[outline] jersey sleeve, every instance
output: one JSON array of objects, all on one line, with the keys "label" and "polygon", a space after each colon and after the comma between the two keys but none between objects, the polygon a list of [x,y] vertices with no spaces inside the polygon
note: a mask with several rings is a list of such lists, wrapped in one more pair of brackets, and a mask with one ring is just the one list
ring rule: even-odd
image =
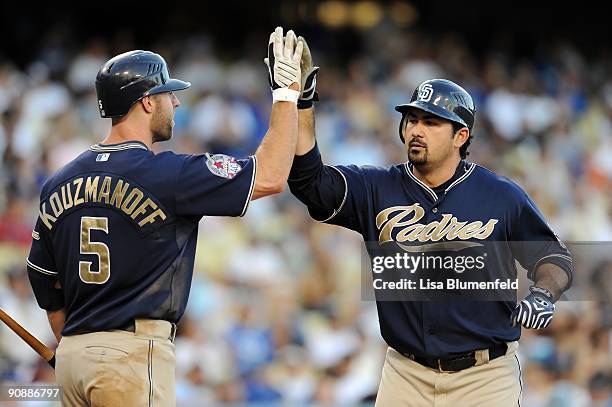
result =
[{"label": "jersey sleeve", "polygon": [[64,299],[62,290],[57,288],[58,274],[53,255],[52,243],[48,234],[48,230],[39,217],[32,233],[32,242],[29,254],[26,262],[27,266],[28,277],[38,304],[41,308],[50,311],[55,311],[64,307]]},{"label": "jersey sleeve", "polygon": [[187,155],[179,172],[176,187],[176,206],[177,214],[181,216],[241,216],[245,214],[254,189],[256,173],[256,157],[252,156],[246,159],[239,159],[221,154]]},{"label": "jersey sleeve", "polygon": [[367,202],[367,186],[364,173],[361,168],[353,165],[349,166],[324,166],[317,145],[313,149],[304,155],[295,157],[289,179],[289,186],[291,191],[300,201],[306,205],[312,218],[317,221],[337,225],[362,233],[365,229],[363,215],[368,213]]},{"label": "jersey sleeve", "polygon": [[540,265],[548,263],[554,264],[565,270],[569,280],[566,289],[571,285],[573,278],[571,253],[550,227],[534,203],[524,192],[524,198],[519,208],[519,214],[512,223],[510,240],[512,245],[513,255],[528,272],[528,278],[535,282],[535,273]]}]

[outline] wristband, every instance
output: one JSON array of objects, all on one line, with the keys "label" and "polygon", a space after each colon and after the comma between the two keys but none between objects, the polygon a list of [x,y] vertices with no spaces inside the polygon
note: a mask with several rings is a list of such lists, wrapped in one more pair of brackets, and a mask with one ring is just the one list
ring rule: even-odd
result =
[{"label": "wristband", "polygon": [[554,302],[554,297],[552,293],[548,290],[547,289],[535,286],[530,287],[530,289],[531,292],[539,293],[543,295],[548,298],[551,302]]},{"label": "wristband", "polygon": [[313,99],[299,99],[297,103],[298,110],[299,109],[307,109],[313,107]]},{"label": "wristband", "polygon": [[297,104],[301,92],[287,88],[277,88],[272,91],[273,103],[284,101],[291,102]]}]

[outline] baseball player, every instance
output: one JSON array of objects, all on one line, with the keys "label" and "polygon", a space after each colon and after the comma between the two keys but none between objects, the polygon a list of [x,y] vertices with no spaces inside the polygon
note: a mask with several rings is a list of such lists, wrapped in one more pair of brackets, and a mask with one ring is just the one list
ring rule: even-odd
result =
[{"label": "baseball player", "polygon": [[112,129],[104,141],[91,147],[47,180],[40,195],[40,212],[32,235],[33,239],[27,263],[29,277],[39,306],[46,310],[58,342],[56,372],[57,381],[63,388],[63,404],[70,406],[169,406],[175,404],[175,371],[174,338],[177,324],[185,309],[191,284],[199,222],[202,216],[243,216],[251,200],[278,193],[284,188],[295,150],[297,133],[297,101],[299,96],[301,45],[290,30],[285,40],[280,26],[269,37],[269,76],[273,97],[269,129],[255,155],[242,159],[219,154],[186,155],[169,152],[153,154],[151,144],[172,138],[174,111],[181,105],[174,92],[188,88],[191,84],[170,77],[166,63],[160,55],[147,51],[130,51],[112,58],[101,67],[95,81],[101,117],[112,119]]},{"label": "baseball player", "polygon": [[[298,103],[298,146],[289,178],[290,191],[305,204],[314,220],[348,228],[361,234],[365,242],[393,242],[432,248],[440,241],[447,247],[464,245],[468,242],[537,242],[541,244],[524,244],[507,258],[500,257],[491,259],[509,269],[515,268],[514,257],[528,270],[528,276],[534,283],[528,296],[517,305],[515,292],[511,301],[457,300],[423,301],[383,301],[376,298],[381,331],[388,348],[376,403],[378,407],[416,406],[519,406],[521,390],[520,368],[516,352],[522,327],[540,329],[550,325],[555,307],[554,303],[572,282],[571,255],[557,238],[527,194],[516,184],[466,159],[473,129],[475,110],[471,96],[462,88],[449,80],[431,79],[419,85],[408,103],[395,107],[402,115],[399,132],[408,157],[408,162],[385,167],[324,165],[315,138],[313,101]],[[313,94],[318,68],[313,65],[309,50],[305,44],[302,63],[302,88]]]}]

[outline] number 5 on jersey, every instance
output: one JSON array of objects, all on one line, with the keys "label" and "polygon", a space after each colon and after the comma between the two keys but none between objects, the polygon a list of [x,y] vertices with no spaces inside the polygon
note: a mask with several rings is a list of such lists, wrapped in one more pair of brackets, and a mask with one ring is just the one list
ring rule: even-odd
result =
[{"label": "number 5 on jersey", "polygon": [[108,246],[101,242],[91,242],[91,230],[100,230],[108,234],[108,218],[104,217],[89,217],[85,216],[81,218],[80,237],[80,254],[98,255],[98,271],[91,271],[92,262],[84,261],[79,261],[79,276],[82,281],[89,284],[103,284],[107,282],[110,276],[110,254]]}]

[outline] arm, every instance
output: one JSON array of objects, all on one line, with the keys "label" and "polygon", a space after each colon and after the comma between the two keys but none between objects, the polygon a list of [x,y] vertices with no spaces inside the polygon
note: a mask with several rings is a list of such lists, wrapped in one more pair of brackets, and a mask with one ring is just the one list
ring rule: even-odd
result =
[{"label": "arm", "polygon": [[550,263],[546,263],[539,266],[535,272],[536,278],[534,284],[536,286],[547,290],[552,294],[554,302],[558,300],[564,291],[568,288],[569,280],[568,276],[565,270],[555,264]]},{"label": "arm", "polygon": [[[297,111],[296,104],[288,101],[273,103],[269,129],[256,152],[257,166],[254,190],[251,200],[282,192],[289,174],[293,159],[293,154],[295,150],[297,137]],[[298,84],[294,83],[288,89],[299,90]]]},{"label": "arm", "polygon": [[514,325],[518,322],[525,327],[539,329],[548,327],[552,320],[555,309],[554,302],[558,300],[563,292],[568,288],[570,281],[568,272],[558,265],[551,263],[544,263],[537,267],[534,273],[536,277],[533,285],[530,289],[530,294],[518,304],[513,312],[512,320]]},{"label": "arm", "polygon": [[299,98],[301,78],[300,61],[302,57],[303,43],[297,40],[292,30],[288,31],[284,40],[282,27],[277,27],[275,31],[271,34],[268,46],[268,56],[264,61],[268,68],[268,75],[273,97],[273,105],[270,120],[270,127],[256,153],[256,169],[254,189],[251,199],[254,200],[266,196],[282,192],[286,183],[292,163],[297,139],[297,103]]},{"label": "arm", "polygon": [[307,43],[303,37],[298,37],[303,44],[303,50],[301,62],[302,80],[301,86],[302,92],[298,105],[298,119],[297,142],[294,161],[289,178],[290,191],[302,202],[307,206],[315,219],[328,218],[331,214],[340,209],[346,192],[346,186],[341,174],[329,167],[324,166],[319,152],[316,146],[315,131],[314,101],[318,100],[318,96],[315,90],[316,84],[316,78],[319,68],[313,66],[311,54]]},{"label": "arm", "polygon": [[298,131],[297,146],[295,152],[296,156],[302,156],[313,149],[315,145],[315,130],[314,125],[315,121],[314,112],[314,106],[307,109],[298,109]]},{"label": "arm", "polygon": [[62,337],[61,333],[64,326],[66,313],[65,315],[65,309],[61,309],[56,311],[47,311],[47,316],[52,329],[58,343],[59,343]]},{"label": "arm", "polygon": [[340,166],[336,167],[324,165],[316,143],[315,134],[314,102],[319,100],[316,90],[316,76],[320,68],[313,65],[312,58],[308,45],[303,37],[298,38],[303,44],[303,50],[301,62],[302,81],[301,86],[302,91],[298,104],[298,134],[295,155],[288,182],[292,194],[306,205],[311,216],[317,221],[330,223],[346,227],[353,230],[359,231],[361,226],[355,215],[355,207],[362,206],[364,188],[362,175],[359,169]]},{"label": "arm", "polygon": [[66,315],[64,305],[63,294],[59,283],[55,277],[43,274],[41,271],[28,264],[28,277],[39,306],[46,311],[50,325],[58,343],[62,337],[61,333],[63,329]]},{"label": "arm", "polygon": [[528,277],[535,283],[530,289],[530,293],[517,305],[512,314],[512,320],[514,324],[518,322],[524,327],[537,329],[549,327],[555,310],[554,302],[558,300],[564,291],[570,287],[572,282],[572,259],[571,254],[567,248],[557,237],[533,202],[525,195],[512,235],[515,258],[528,270]]},{"label": "arm", "polygon": [[[319,150],[316,145],[314,107],[312,103],[306,108],[298,109],[298,116],[297,145],[295,151],[295,156],[288,181],[291,193],[307,206],[314,219],[319,220],[327,219],[342,208],[342,203],[346,194],[346,186],[345,181],[339,171],[324,165]],[[311,55],[306,44],[304,50],[303,60],[306,54]]]},{"label": "arm", "polygon": [[46,228],[39,217],[32,234],[33,238],[29,254],[26,263],[27,275],[38,305],[47,312],[48,319],[54,334],[59,343],[65,319],[64,297],[61,285],[59,281],[59,274],[54,259],[51,239]]},{"label": "arm", "polygon": [[295,156],[288,181],[289,188],[293,195],[306,205],[311,216],[317,221],[324,222],[331,220],[343,209],[346,198],[347,187],[345,176],[336,168],[323,164],[316,142],[311,149],[301,156]]},{"label": "arm", "polygon": [[295,154],[300,157],[312,150],[315,145],[315,127],[314,102],[319,100],[316,90],[316,77],[320,68],[313,65],[312,56],[309,47],[305,39],[300,36],[299,39],[303,44],[302,60],[300,61],[302,77],[300,98],[298,102],[298,135],[297,146]]}]

